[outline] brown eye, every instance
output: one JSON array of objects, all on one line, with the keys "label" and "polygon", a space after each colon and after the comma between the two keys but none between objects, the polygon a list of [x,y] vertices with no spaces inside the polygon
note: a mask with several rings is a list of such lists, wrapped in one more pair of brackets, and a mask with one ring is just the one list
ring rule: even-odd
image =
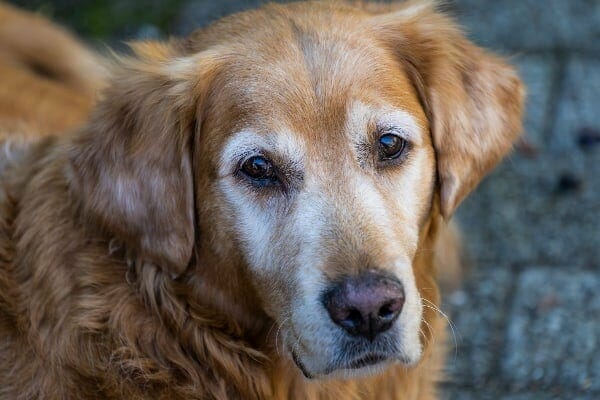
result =
[{"label": "brown eye", "polygon": [[392,134],[383,134],[379,139],[379,157],[380,161],[392,160],[396,159],[402,155],[406,146],[406,141],[402,138],[396,135]]},{"label": "brown eye", "polygon": [[275,182],[277,180],[272,163],[264,157],[260,156],[252,156],[243,162],[240,169],[243,174],[254,181],[261,184],[266,184]]}]

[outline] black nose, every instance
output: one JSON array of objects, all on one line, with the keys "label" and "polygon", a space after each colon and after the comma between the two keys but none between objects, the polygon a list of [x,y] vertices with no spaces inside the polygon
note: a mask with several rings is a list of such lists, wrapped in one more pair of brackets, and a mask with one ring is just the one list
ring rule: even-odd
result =
[{"label": "black nose", "polygon": [[371,270],[358,275],[347,277],[336,284],[323,295],[323,303],[334,323],[340,326],[352,335],[365,337],[372,341],[379,334],[389,329],[402,310],[405,299],[404,291],[401,283],[396,279],[379,272]]}]

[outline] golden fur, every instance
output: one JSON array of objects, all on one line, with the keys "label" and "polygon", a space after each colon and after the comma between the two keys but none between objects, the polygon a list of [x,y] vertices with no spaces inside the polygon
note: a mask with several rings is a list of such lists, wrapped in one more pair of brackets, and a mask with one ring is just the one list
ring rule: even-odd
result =
[{"label": "golden fur", "polygon": [[0,118],[2,131],[13,130],[23,132],[35,132],[39,134],[63,132],[80,124],[87,118],[96,99],[95,94],[104,82],[106,72],[96,57],[62,29],[53,25],[41,17],[24,12],[5,4],[0,4]]},{"label": "golden fur", "polygon": [[[0,130],[6,151],[0,159],[0,399],[60,398],[111,399],[434,399],[443,361],[444,325],[435,309],[440,304],[432,249],[457,205],[510,148],[520,131],[523,88],[512,68],[467,41],[453,22],[426,2],[379,5],[358,3],[328,2],[273,5],[227,18],[184,39],[133,44],[135,55],[116,62],[89,120],[82,124],[106,79],[91,54],[63,32],[43,20],[0,5]],[[363,262],[387,265],[391,242],[377,232],[385,224],[402,257],[408,257],[422,307],[419,338],[423,350],[416,365],[393,364],[375,375],[307,380],[282,348],[278,334],[287,328],[283,316],[296,310],[289,304],[302,293],[293,281],[296,238],[283,223],[272,235],[267,259],[278,258],[282,267],[262,276],[254,260],[259,260],[242,231],[243,214],[228,206],[239,194],[221,191],[230,178],[221,174],[223,151],[238,130],[250,126],[271,132],[283,122],[293,133],[291,143],[306,143],[306,163],[316,159],[319,172],[305,182],[323,190],[316,194],[337,203],[331,236],[320,235],[327,260],[305,273],[334,278],[361,269]],[[414,158],[404,167],[365,177],[376,189],[396,223],[370,220],[347,187],[361,171],[335,133],[345,130],[348,105],[355,96],[372,108],[383,101],[405,110],[425,132],[414,144]],[[240,203],[279,204],[263,191]],[[396,180],[407,181],[410,170],[418,175],[409,188],[399,189]],[[410,209],[395,205],[399,196],[415,207]],[[46,51],[61,52],[61,57],[43,57]],[[12,34],[1,21],[15,22]],[[28,51],[34,42],[45,50]]]}]

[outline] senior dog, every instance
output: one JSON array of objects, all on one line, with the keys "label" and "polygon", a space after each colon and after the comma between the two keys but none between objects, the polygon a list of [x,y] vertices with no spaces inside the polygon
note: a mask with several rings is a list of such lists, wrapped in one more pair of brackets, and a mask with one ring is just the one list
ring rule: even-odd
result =
[{"label": "senior dog", "polygon": [[[63,32],[36,38],[35,31],[59,29],[3,5],[0,13],[32,36],[28,42],[0,30],[0,46],[13,74],[25,74],[30,85],[1,91],[0,126],[5,151],[0,156],[0,399],[434,399],[443,362],[444,328],[437,310],[440,302],[436,279],[436,261],[445,257],[432,251],[456,207],[484,176],[509,150],[520,132],[524,88],[512,67],[469,42],[454,22],[428,1],[403,3],[313,2],[276,5],[232,15],[183,39],[132,44],[133,55],[118,57],[103,73],[91,54]],[[12,96],[27,98],[19,112],[6,110]],[[28,89],[36,84],[53,86],[44,93]],[[68,104],[83,95],[77,115]],[[97,89],[103,87],[98,101],[88,119]],[[39,105],[52,103],[52,112]]]}]

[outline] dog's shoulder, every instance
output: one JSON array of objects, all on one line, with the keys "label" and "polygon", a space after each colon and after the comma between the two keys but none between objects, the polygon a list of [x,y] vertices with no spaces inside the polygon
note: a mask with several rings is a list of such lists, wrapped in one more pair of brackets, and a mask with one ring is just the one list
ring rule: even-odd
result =
[{"label": "dog's shoulder", "polygon": [[15,225],[15,219],[18,214],[18,203],[23,191],[36,170],[38,162],[43,158],[48,149],[52,147],[56,139],[52,136],[43,136],[23,125],[20,129],[7,129],[0,125],[0,266],[10,262],[10,258],[4,249],[12,246],[13,232]]},{"label": "dog's shoulder", "polygon": [[[27,139],[13,131],[6,130],[0,130],[0,335],[3,343],[0,351],[5,359],[0,364],[0,376],[8,376],[11,372],[10,363],[25,359],[25,356],[18,358],[15,349],[22,348],[18,327],[20,318],[18,310],[20,299],[16,273],[13,262],[15,257],[14,228],[14,221],[17,215],[15,203],[11,188],[13,183],[13,177],[10,171],[24,159],[30,146]],[[0,390],[0,398],[7,394],[10,389],[6,387],[6,381],[2,381],[5,387]]]}]

